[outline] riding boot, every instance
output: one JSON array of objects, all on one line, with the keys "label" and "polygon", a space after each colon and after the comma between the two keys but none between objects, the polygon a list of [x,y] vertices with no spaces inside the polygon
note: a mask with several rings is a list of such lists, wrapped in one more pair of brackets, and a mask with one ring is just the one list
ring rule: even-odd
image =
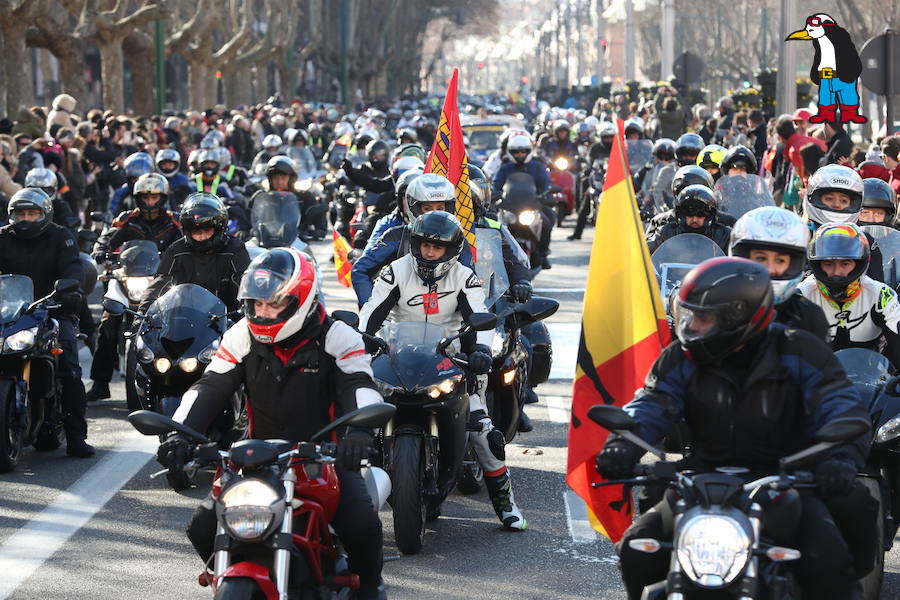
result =
[{"label": "riding boot", "polygon": [[505,467],[501,475],[491,476],[486,473],[484,480],[495,511],[504,528],[511,531],[526,530],[527,523],[515,501],[512,489],[510,474]]},{"label": "riding boot", "polygon": [[472,411],[467,428],[469,432],[469,440],[484,471],[484,480],[495,511],[505,529],[520,530],[526,528],[526,522],[514,501],[509,473],[505,464],[505,440],[502,432],[495,428],[484,410]]}]

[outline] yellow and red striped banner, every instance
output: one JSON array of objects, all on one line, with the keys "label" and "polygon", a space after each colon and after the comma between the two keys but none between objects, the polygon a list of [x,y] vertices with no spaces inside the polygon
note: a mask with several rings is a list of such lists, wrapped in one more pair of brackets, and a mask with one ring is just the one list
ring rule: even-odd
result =
[{"label": "yellow and red striped banner", "polygon": [[334,260],[338,282],[345,287],[351,287],[351,276],[352,264],[350,263],[348,255],[351,250],[349,243],[334,229],[333,234]]}]

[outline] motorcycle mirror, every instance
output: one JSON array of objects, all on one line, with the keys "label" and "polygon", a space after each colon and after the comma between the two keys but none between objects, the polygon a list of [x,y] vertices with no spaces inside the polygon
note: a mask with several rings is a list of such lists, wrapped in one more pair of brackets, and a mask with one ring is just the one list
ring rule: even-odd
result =
[{"label": "motorcycle mirror", "polygon": [[597,424],[611,431],[630,431],[636,426],[637,422],[621,408],[616,406],[608,405],[595,405],[590,408],[587,413],[588,418]]},{"label": "motorcycle mirror", "polygon": [[210,441],[206,436],[183,424],[161,414],[152,411],[144,410],[140,410],[129,414],[128,419],[132,426],[140,433],[144,435],[162,435],[173,431],[177,431],[203,443],[209,443]]},{"label": "motorcycle mirror", "polygon": [[355,329],[358,329],[359,325],[359,318],[358,314],[348,310],[336,310],[331,313],[333,318],[346,324]]},{"label": "motorcycle mirror", "polygon": [[90,215],[91,220],[95,222],[106,222],[106,214],[101,211],[92,211]]},{"label": "motorcycle mirror", "polygon": [[111,315],[118,316],[124,314],[126,308],[124,304],[115,300],[109,298],[105,298],[102,303],[102,307],[104,311]]},{"label": "motorcycle mirror", "polygon": [[396,411],[396,406],[381,402],[368,405],[346,414],[336,420],[312,436],[311,441],[318,441],[336,429],[347,425],[351,426],[373,428],[381,427],[391,419]]},{"label": "motorcycle mirror", "polygon": [[523,312],[527,314],[531,322],[541,321],[555,314],[559,308],[559,301],[547,297],[533,296],[523,305],[517,309],[517,312]]},{"label": "motorcycle mirror", "polygon": [[80,286],[79,281],[74,279],[60,279],[55,282],[54,287],[54,294],[62,294],[78,290]]},{"label": "motorcycle mirror", "polygon": [[471,328],[476,331],[483,331],[492,330],[496,327],[497,321],[497,317],[494,313],[474,313],[469,316],[467,320],[468,323]]},{"label": "motorcycle mirror", "polygon": [[849,441],[861,435],[870,431],[870,419],[861,417],[844,417],[836,419],[826,424],[817,431],[815,435],[815,439],[820,442],[844,442]]},{"label": "motorcycle mirror", "polygon": [[80,240],[85,241],[95,242],[98,238],[99,234],[96,230],[90,229],[82,229],[78,231],[78,236]]}]

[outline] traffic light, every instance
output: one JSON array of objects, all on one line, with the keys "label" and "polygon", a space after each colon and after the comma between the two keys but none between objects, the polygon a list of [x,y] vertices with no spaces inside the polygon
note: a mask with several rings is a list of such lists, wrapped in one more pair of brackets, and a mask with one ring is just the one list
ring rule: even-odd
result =
[{"label": "traffic light", "polygon": [[520,83],[523,84],[527,85],[529,81],[528,77],[526,76],[521,76],[520,79]]},{"label": "traffic light", "polygon": [[600,45],[604,54],[607,50],[608,46],[608,40],[604,39],[600,40]]},{"label": "traffic light", "polygon": [[219,70],[218,69],[215,73],[215,77],[217,80],[221,80],[222,78],[222,72]]},{"label": "traffic light", "polygon": [[476,65],[479,70],[484,68],[485,64],[484,62],[478,62],[477,65]]}]

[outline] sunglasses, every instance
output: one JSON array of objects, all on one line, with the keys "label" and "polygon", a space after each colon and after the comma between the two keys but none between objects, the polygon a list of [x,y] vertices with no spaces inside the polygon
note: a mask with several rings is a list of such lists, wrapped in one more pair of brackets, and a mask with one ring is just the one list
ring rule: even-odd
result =
[{"label": "sunglasses", "polygon": [[812,16],[807,19],[806,24],[816,27],[821,26],[831,25],[835,25],[834,23],[829,21],[825,21],[818,17]]}]

